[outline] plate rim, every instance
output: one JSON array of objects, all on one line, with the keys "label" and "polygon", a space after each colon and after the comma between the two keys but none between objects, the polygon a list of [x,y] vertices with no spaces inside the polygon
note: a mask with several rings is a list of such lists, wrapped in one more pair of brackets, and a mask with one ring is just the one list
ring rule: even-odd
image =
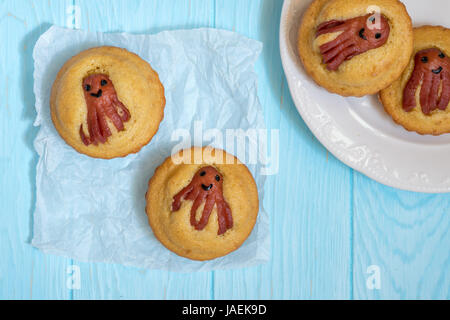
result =
[{"label": "plate rim", "polygon": [[415,185],[408,185],[406,182],[402,183],[397,179],[393,179],[386,175],[382,175],[378,174],[366,166],[362,166],[358,162],[354,162],[344,156],[341,151],[337,148],[333,142],[325,138],[319,131],[317,127],[313,126],[305,109],[301,107],[294,97],[293,90],[293,80],[288,69],[287,65],[289,57],[288,52],[287,38],[285,36],[286,24],[287,26],[286,18],[292,2],[294,0],[284,0],[281,14],[279,32],[279,43],[282,65],[286,78],[291,96],[295,106],[300,115],[309,129],[320,143],[340,161],[344,164],[373,180],[386,186],[406,191],[433,194],[441,194],[450,193],[450,186],[439,187],[435,187]]}]

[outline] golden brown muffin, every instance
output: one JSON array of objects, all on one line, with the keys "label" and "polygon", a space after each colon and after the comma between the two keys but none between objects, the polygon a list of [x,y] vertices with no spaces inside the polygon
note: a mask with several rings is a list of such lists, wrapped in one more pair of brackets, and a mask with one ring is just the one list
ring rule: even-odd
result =
[{"label": "golden brown muffin", "polygon": [[394,121],[410,131],[415,131],[420,134],[438,135],[450,132],[450,30],[440,26],[425,26],[414,29],[414,50],[409,64],[400,78],[387,88],[380,92],[380,99],[387,113],[391,115]]},{"label": "golden brown muffin", "polygon": [[308,74],[321,86],[331,92],[346,96],[362,96],[376,93],[385,88],[398,78],[408,63],[413,46],[412,23],[404,5],[399,0],[314,0],[305,13],[298,33],[298,49],[301,60]]},{"label": "golden brown muffin", "polygon": [[258,191],[254,180],[247,167],[236,158],[222,150],[207,148],[193,148],[184,150],[169,158],[156,170],[154,175],[151,179],[146,197],[147,203],[146,210],[150,225],[155,235],[164,246],[178,255],[194,260],[211,260],[226,255],[240,247],[250,234],[255,224],[259,209]]},{"label": "golden brown muffin", "polygon": [[50,102],[52,120],[58,132],[67,143],[79,152],[95,158],[109,159],[119,157],[138,152],[142,147],[149,143],[156,132],[163,117],[165,104],[164,89],[157,74],[148,63],[135,54],[121,48],[104,46],[90,49],[82,52],[68,60],[58,73],[52,88]]}]

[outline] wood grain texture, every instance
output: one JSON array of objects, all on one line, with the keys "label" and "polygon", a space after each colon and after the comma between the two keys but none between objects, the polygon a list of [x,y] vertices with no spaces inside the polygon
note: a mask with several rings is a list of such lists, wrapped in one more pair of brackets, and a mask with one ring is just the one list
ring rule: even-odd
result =
[{"label": "wood grain texture", "polygon": [[317,298],[336,299],[350,298],[349,270],[350,266],[350,170],[332,157],[328,157],[327,152],[313,136],[299,116],[290,97],[281,64],[279,52],[279,23],[282,1],[263,0],[259,1],[238,1],[216,0],[216,27],[232,30],[263,42],[264,46],[263,53],[256,68],[259,78],[259,88],[258,93],[264,110],[268,129],[280,129],[280,166],[278,174],[268,179],[264,204],[271,217],[272,249],[272,261],[264,266],[247,270],[215,272],[215,299],[313,299]]},{"label": "wood grain texture", "polygon": [[30,246],[32,220],[35,198],[35,167],[37,163],[37,155],[32,148],[37,129],[32,126],[35,116],[33,88],[33,66],[32,51],[39,36],[53,23],[63,23],[67,1],[56,1],[52,4],[46,1],[18,1],[8,0],[0,2],[0,38],[2,42],[0,49],[0,218],[0,251],[2,255],[0,262],[0,298],[19,299],[65,299],[70,298],[70,292],[66,286],[66,269],[72,260],[64,258],[44,255]]},{"label": "wood grain texture", "polygon": [[[0,261],[0,299],[254,299],[378,299],[395,298],[450,299],[450,285],[450,195],[425,195],[400,191],[383,186],[348,168],[328,153],[313,136],[297,112],[290,96],[281,65],[278,41],[278,32],[282,0],[88,0],[0,0],[0,100],[0,247],[3,257]],[[32,51],[37,38],[53,24],[69,27],[75,26],[92,31],[146,33],[185,28],[214,27],[231,30],[263,42],[264,48],[256,67],[259,80],[259,94],[268,129],[280,129],[280,169],[278,175],[268,177],[263,203],[271,218],[272,258],[268,264],[247,269],[188,274],[171,273],[104,264],[80,263],[67,258],[45,255],[29,246],[35,197],[35,168],[38,158],[31,145],[38,129],[31,127],[35,116],[32,86]],[[380,266],[380,290],[370,290],[366,284],[368,277],[367,268],[372,265]],[[69,289],[66,285],[69,275],[66,270],[73,264],[80,268],[81,289]]]},{"label": "wood grain texture", "polygon": [[[360,174],[355,174],[354,235],[354,286],[356,299],[450,299],[450,294],[450,195],[429,195],[402,191],[387,187],[375,182]],[[367,268],[373,265],[379,266],[380,272],[380,289],[370,290],[366,285],[368,276]]]}]

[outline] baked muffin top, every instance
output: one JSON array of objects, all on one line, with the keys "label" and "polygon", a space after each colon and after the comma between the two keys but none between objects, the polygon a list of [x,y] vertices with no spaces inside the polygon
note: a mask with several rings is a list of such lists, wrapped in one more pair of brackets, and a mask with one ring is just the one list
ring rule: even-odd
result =
[{"label": "baked muffin top", "polygon": [[450,29],[439,26],[424,26],[414,29],[414,49],[409,63],[400,78],[387,88],[381,91],[379,96],[387,113],[391,115],[394,121],[410,131],[414,131],[420,134],[438,135],[450,132]]},{"label": "baked muffin top", "polygon": [[108,159],[117,157],[121,157],[137,152],[150,141],[158,129],[162,119],[165,105],[164,88],[157,74],[148,63],[135,54],[121,48],[104,46],[89,49],[78,54],[65,63],[58,74],[52,88],[50,103],[52,119],[56,129],[64,140],[79,152],[92,157]]},{"label": "baked muffin top", "polygon": [[298,49],[301,60],[307,72],[318,84],[331,92],[346,96],[362,96],[376,93],[390,84],[398,78],[408,63],[413,48],[412,23],[404,5],[399,0],[359,0],[355,1],[341,0],[314,0],[305,13],[299,30],[298,41]]},{"label": "baked muffin top", "polygon": [[[211,260],[225,255],[239,248],[250,234],[255,224],[259,210],[258,191],[254,180],[247,167],[236,158],[222,150],[206,148],[192,148],[180,152],[172,157],[167,158],[163,164],[158,168],[149,183],[148,191],[146,195],[147,203],[146,210],[150,225],[155,235],[163,245],[178,255],[194,260]],[[179,159],[184,159],[180,164]]]}]

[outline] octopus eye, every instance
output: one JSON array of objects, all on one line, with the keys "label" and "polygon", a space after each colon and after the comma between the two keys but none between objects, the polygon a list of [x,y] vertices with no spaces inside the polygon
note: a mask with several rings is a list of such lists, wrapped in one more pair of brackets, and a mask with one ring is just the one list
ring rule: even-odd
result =
[{"label": "octopus eye", "polygon": [[444,59],[445,58],[445,54],[441,52],[439,55],[440,58]]},{"label": "octopus eye", "polygon": [[382,35],[381,33],[376,33],[375,36],[376,39],[380,39]]},{"label": "octopus eye", "polygon": [[365,28],[362,28],[359,32],[359,37],[365,40],[367,40],[367,39],[364,33],[365,33]]},{"label": "octopus eye", "polygon": [[202,171],[200,174],[200,176],[205,176],[206,175],[206,171]]},{"label": "octopus eye", "polygon": [[219,183],[220,179],[220,176],[218,175],[217,174],[215,178],[217,182],[218,181]]},{"label": "octopus eye", "polygon": [[421,60],[423,63],[427,63],[428,62],[428,58],[429,57],[425,56],[421,58]]},{"label": "octopus eye", "polygon": [[375,17],[371,17],[370,19],[369,17],[369,21],[373,23],[371,24],[375,24],[376,20],[376,18]]},{"label": "octopus eye", "polygon": [[85,87],[85,90],[89,92],[91,89],[91,87],[88,83]]},{"label": "octopus eye", "polygon": [[105,86],[107,83],[107,81],[103,79],[101,81],[101,86]]}]

